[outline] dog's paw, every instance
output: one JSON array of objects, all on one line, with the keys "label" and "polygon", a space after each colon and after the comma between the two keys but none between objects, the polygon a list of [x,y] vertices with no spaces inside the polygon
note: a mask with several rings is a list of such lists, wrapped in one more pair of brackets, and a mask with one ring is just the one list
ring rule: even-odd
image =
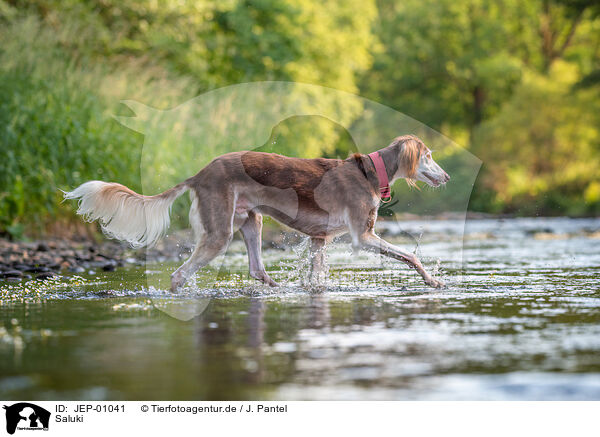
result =
[{"label": "dog's paw", "polygon": [[279,287],[280,285],[276,282],[263,270],[264,271],[252,271],[250,272],[250,276],[258,280],[271,287]]},{"label": "dog's paw", "polygon": [[447,285],[441,281],[431,278],[430,280],[426,281],[426,284],[429,286],[433,288],[440,289],[438,288],[443,288]]},{"label": "dog's paw", "polygon": [[269,277],[267,281],[264,282],[271,287],[280,287],[280,284],[273,280]]},{"label": "dog's paw", "polygon": [[261,280],[267,285],[271,287],[278,287],[281,285],[275,281],[265,272],[264,272]]},{"label": "dog's paw", "polygon": [[171,285],[170,289],[171,293],[175,293],[185,284],[186,280],[181,276],[174,273],[171,277]]}]

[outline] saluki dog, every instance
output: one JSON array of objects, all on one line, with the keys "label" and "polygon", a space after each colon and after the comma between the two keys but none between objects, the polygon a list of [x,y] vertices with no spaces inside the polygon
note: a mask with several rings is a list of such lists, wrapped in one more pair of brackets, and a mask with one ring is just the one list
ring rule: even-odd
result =
[{"label": "saluki dog", "polygon": [[278,286],[266,272],[261,256],[262,214],[266,214],[278,221],[310,237],[311,278],[316,277],[323,271],[325,261],[324,246],[335,236],[349,232],[354,248],[372,250],[406,263],[417,271],[430,287],[442,287],[442,283],[431,276],[414,254],[404,251],[378,237],[374,231],[380,201],[389,196],[389,184],[402,177],[412,185],[418,180],[436,188],[451,178],[433,159],[430,151],[421,140],[414,136],[402,136],[394,139],[387,147],[367,155],[355,154],[347,159],[303,159],[253,151],[233,152],[217,157],[195,175],[162,193],[154,196],[141,195],[118,183],[90,181],[65,194],[65,199],[79,199],[78,213],[89,221],[99,220],[105,235],[128,242],[134,247],[151,246],[157,242],[169,226],[170,207],[177,197],[189,190],[192,202],[189,215],[197,244],[189,259],[171,275],[171,290],[176,291],[199,269],[207,265],[212,259],[225,252],[236,230],[240,230],[247,249],[251,276],[271,286]]}]

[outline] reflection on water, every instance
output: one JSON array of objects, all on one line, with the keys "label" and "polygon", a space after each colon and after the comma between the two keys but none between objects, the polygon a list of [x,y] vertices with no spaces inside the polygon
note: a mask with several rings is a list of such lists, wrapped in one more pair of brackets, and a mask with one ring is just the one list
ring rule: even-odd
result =
[{"label": "reflection on water", "polygon": [[[275,278],[291,284],[279,290],[266,289],[231,274],[214,283],[199,275],[197,289],[176,297],[146,286],[141,269],[123,270],[80,280],[75,278],[41,291],[12,289],[9,299],[4,285],[0,310],[0,398],[14,399],[600,399],[600,220],[547,220],[489,220],[468,222],[464,243],[464,265],[452,257],[453,248],[463,244],[460,222],[406,222],[405,232],[424,233],[418,249],[430,267],[439,259],[441,276],[450,285],[441,291],[424,288],[414,274],[404,267],[372,255],[348,256],[348,248],[342,244],[331,252],[333,282],[323,289],[306,289],[294,277],[295,253],[269,250],[266,257]],[[227,258],[230,269],[243,268],[246,259],[234,244]],[[390,225],[387,234],[410,247],[411,242]]]}]

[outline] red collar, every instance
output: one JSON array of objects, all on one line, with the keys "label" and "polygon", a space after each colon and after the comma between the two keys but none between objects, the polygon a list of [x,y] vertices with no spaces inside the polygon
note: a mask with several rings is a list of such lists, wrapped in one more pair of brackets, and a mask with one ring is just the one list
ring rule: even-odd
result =
[{"label": "red collar", "polygon": [[381,198],[382,202],[389,202],[391,199],[391,192],[387,173],[384,162],[378,151],[368,154],[368,155],[374,165],[378,179]]}]

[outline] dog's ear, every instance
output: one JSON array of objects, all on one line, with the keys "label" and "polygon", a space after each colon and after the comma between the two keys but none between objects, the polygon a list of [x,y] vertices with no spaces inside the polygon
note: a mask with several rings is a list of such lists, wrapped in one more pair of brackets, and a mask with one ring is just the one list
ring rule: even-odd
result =
[{"label": "dog's ear", "polygon": [[[407,179],[414,179],[416,175],[422,155],[426,152],[427,148],[422,141],[415,137],[410,136],[403,139],[400,152],[399,160],[401,169]],[[412,185],[409,181],[410,186]]]},{"label": "dog's ear", "polygon": [[421,151],[418,142],[411,138],[403,140],[400,152],[400,165],[406,178],[413,179],[417,171],[421,155]]}]

